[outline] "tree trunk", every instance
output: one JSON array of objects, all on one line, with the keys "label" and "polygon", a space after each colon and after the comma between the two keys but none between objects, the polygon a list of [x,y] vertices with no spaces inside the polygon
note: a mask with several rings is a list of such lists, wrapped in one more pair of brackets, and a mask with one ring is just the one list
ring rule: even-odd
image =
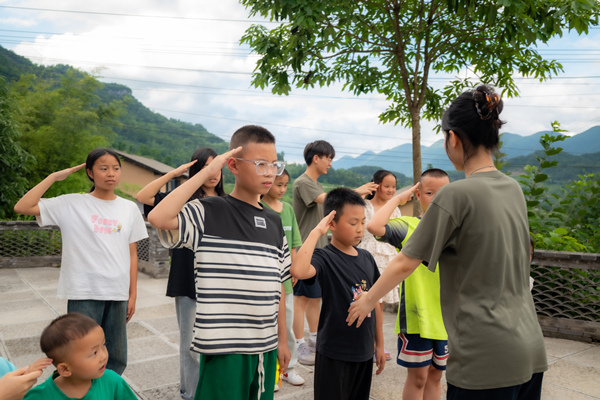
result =
[{"label": "tree trunk", "polygon": [[[413,183],[416,184],[420,179],[422,171],[421,148],[420,139],[421,135],[420,116],[419,110],[409,107],[412,123],[412,142],[413,164]],[[413,216],[417,216],[421,215],[422,211],[420,204],[414,195],[413,198]]]}]

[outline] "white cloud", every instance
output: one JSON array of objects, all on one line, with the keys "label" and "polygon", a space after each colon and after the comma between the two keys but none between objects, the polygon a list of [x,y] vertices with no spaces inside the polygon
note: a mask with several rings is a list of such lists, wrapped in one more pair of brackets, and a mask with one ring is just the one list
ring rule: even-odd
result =
[{"label": "white cloud", "polygon": [[[411,131],[398,125],[378,123],[378,115],[388,106],[374,94],[363,97],[371,100],[335,98],[352,96],[341,91],[341,85],[307,91],[293,89],[291,96],[272,96],[269,89],[262,92],[251,87],[250,81],[257,57],[249,55],[248,49],[238,45],[239,39],[250,24],[247,20],[248,12],[235,0],[207,1],[188,0],[168,1],[156,0],[108,1],[87,3],[75,0],[56,0],[51,4],[52,9],[88,11],[124,15],[15,10],[3,9],[5,29],[23,29],[25,23],[37,23],[36,30],[58,33],[54,35],[43,34],[17,45],[5,44],[19,54],[43,64],[68,63],[87,71],[102,67],[103,80],[120,82],[132,88],[135,96],[148,107],[170,117],[202,124],[210,131],[225,139],[243,123],[262,123],[277,135],[279,147],[294,161],[302,161],[302,150],[307,142],[317,139],[328,139],[339,151],[340,156],[346,154],[357,155],[367,150],[379,151],[411,142]],[[550,121],[559,120],[567,130],[578,132],[600,123],[597,110],[585,108],[594,105],[588,94],[600,93],[600,84],[593,80],[584,82],[557,79],[543,84],[519,80],[522,98],[505,100],[506,105],[502,117],[508,121],[505,131],[527,135],[550,128]],[[539,49],[564,48],[588,49],[597,47],[599,33],[594,31],[594,38],[568,36]],[[443,138],[433,132],[434,122],[422,121],[422,144],[429,145]],[[565,76],[589,75],[593,64],[578,65],[565,63]],[[50,8],[47,1],[31,0],[12,3],[24,7]],[[228,71],[240,74],[214,73],[205,71]],[[175,17],[171,18],[140,17],[135,15]]]}]

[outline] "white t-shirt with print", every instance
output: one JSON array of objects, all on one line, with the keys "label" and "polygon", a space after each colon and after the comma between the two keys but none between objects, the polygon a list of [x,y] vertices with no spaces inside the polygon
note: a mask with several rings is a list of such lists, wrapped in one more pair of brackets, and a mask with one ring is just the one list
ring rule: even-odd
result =
[{"label": "white t-shirt with print", "polygon": [[118,197],[110,201],[99,199],[89,194],[69,194],[47,199],[41,199],[39,203],[40,215],[37,219],[39,226],[57,225],[61,229],[62,239],[62,258],[57,297],[75,300],[102,300],[127,301],[129,296],[130,270],[130,257],[129,244],[149,237],[140,211],[134,202]]}]

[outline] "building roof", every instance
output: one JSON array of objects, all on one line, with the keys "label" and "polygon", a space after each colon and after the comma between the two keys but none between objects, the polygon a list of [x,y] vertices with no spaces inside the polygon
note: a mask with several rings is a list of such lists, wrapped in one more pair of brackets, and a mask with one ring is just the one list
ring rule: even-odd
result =
[{"label": "building roof", "polygon": [[153,171],[156,174],[165,174],[173,170],[174,168],[170,166],[155,160],[145,157],[137,155],[126,153],[122,151],[112,149],[124,159],[143,168]]}]

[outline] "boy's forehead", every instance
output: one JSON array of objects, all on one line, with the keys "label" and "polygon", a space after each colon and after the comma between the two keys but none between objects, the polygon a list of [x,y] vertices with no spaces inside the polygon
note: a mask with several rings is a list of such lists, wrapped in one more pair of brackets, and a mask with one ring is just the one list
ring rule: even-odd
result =
[{"label": "boy's forehead", "polygon": [[425,188],[439,188],[445,185],[450,183],[449,178],[445,177],[438,177],[426,176],[421,178],[421,191]]},{"label": "boy's forehead", "polygon": [[365,215],[365,207],[361,205],[353,204],[344,204],[342,208],[342,217],[351,218],[363,218]]},{"label": "boy's forehead", "polygon": [[261,143],[251,142],[243,146],[241,153],[242,153],[241,157],[253,160],[277,160],[277,155],[276,148],[274,143]]}]

